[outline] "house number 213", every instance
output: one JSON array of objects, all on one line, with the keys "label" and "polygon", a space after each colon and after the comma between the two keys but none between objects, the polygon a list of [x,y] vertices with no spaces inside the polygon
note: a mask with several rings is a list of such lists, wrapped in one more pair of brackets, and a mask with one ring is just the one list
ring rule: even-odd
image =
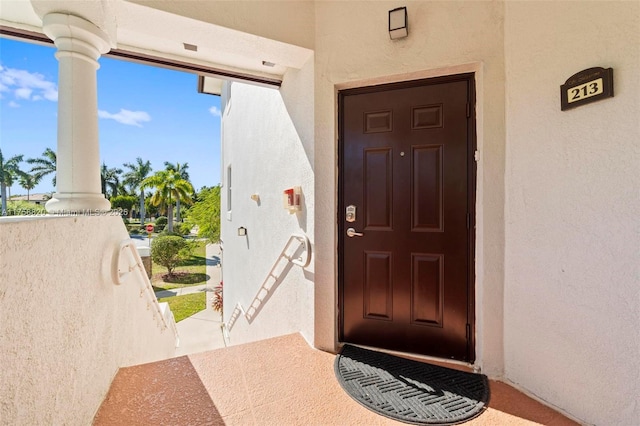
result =
[{"label": "house number 213", "polygon": [[598,79],[590,81],[579,86],[573,87],[567,90],[567,97],[568,103],[576,102],[577,101],[595,96],[603,93],[603,78],[598,78]]}]

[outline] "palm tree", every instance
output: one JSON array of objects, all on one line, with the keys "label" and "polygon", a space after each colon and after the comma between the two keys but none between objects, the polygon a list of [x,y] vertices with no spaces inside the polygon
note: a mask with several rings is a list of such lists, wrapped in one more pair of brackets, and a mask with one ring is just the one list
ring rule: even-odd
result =
[{"label": "palm tree", "polygon": [[25,174],[24,175],[20,177],[20,181],[19,182],[21,186],[22,187],[28,191],[27,197],[27,201],[29,201],[30,195],[30,190],[32,190],[40,181],[41,177],[35,175]]},{"label": "palm tree", "polygon": [[[164,163],[166,170],[172,170],[178,173],[182,179],[190,183],[188,171],[185,171],[189,168],[188,163],[181,164],[179,163],[174,164],[166,161]],[[180,207],[180,201],[178,198],[176,201],[176,221],[181,222]]]},{"label": "palm tree", "polygon": [[23,175],[23,172],[18,168],[23,159],[23,155],[17,155],[5,160],[0,149],[0,188],[1,206],[2,210],[1,215],[7,215],[7,186],[13,183],[15,175]]},{"label": "palm tree", "polygon": [[47,175],[53,173],[52,183],[55,188],[56,182],[57,158],[56,154],[51,148],[46,148],[43,153],[41,158],[29,159],[28,158],[27,163],[35,165],[31,167],[30,173],[34,173],[37,178],[40,179]]},{"label": "palm tree", "polygon": [[141,183],[146,179],[152,170],[150,161],[145,162],[139,157],[136,158],[136,163],[124,163],[124,167],[129,169],[123,176],[123,181],[131,187],[131,191],[136,191],[139,187],[140,191],[140,222],[141,226],[144,225],[145,217],[145,197],[144,188],[141,187]]},{"label": "palm tree", "polygon": [[131,195],[135,196],[136,194],[131,192],[127,189],[126,184],[123,179],[118,182],[117,189],[117,194],[120,195],[126,195],[131,196]]},{"label": "palm tree", "polygon": [[8,171],[5,177],[6,185],[8,193],[8,200],[12,199],[11,198],[11,189],[15,182],[16,177],[17,173],[15,171],[9,170]]},{"label": "palm tree", "polygon": [[180,176],[180,174],[173,170],[163,170],[145,179],[141,184],[141,188],[157,188],[151,199],[151,203],[156,206],[163,205],[167,205],[168,229],[169,233],[173,231],[173,205],[174,201],[179,200],[185,203],[191,203],[194,190],[191,184]]},{"label": "palm tree", "polygon": [[108,168],[104,161],[101,167],[101,185],[102,193],[106,196],[104,197],[110,198],[107,193],[107,189],[110,188],[111,192],[110,196],[114,197],[118,195],[118,190],[120,183],[120,175],[123,171],[119,168]]}]

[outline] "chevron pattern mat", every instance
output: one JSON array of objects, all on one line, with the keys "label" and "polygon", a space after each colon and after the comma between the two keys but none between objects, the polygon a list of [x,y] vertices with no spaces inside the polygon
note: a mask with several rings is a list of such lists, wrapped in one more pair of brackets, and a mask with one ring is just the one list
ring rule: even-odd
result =
[{"label": "chevron pattern mat", "polygon": [[406,359],[349,345],[345,345],[336,358],[334,366],[337,378],[345,391],[362,405],[384,416],[407,423],[421,425],[447,425],[461,423],[479,415],[486,407],[489,397],[489,387],[487,378],[483,375],[465,372]]}]

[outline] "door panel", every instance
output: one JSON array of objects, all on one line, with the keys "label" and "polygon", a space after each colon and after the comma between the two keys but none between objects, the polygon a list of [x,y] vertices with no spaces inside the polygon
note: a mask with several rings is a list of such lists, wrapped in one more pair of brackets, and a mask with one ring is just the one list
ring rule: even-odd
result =
[{"label": "door panel", "polygon": [[418,325],[428,325],[442,327],[443,302],[444,286],[444,278],[443,255],[421,254],[412,254],[411,282],[411,306],[412,312],[411,323]]},{"label": "door panel", "polygon": [[391,154],[391,149],[366,149],[364,153],[364,193],[365,197],[363,201],[366,220],[364,230],[378,230],[391,229],[393,205],[392,200],[393,188]]},{"label": "door panel", "polygon": [[[339,216],[340,248],[341,339],[346,342],[463,360],[472,359],[471,334],[473,321],[471,271],[472,238],[468,223],[473,178],[469,172],[469,152],[473,145],[472,133],[473,118],[468,116],[472,90],[472,75],[340,92],[340,212]],[[356,216],[353,222],[346,222],[344,207],[356,206]],[[349,227],[362,235],[349,237],[346,232]]]},{"label": "door panel", "polygon": [[412,231],[433,231],[442,232],[442,218],[443,214],[442,209],[442,146],[428,146],[424,147],[412,147],[412,192],[411,201],[412,223]]},{"label": "door panel", "polygon": [[365,252],[364,302],[364,315],[366,318],[391,320],[393,316],[392,309],[393,292],[392,281],[391,252]]}]

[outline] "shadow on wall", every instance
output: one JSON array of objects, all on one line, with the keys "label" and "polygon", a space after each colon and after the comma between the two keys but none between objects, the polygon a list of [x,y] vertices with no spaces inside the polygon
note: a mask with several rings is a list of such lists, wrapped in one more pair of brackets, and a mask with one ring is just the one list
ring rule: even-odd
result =
[{"label": "shadow on wall", "polygon": [[[288,241],[285,247],[274,263],[272,268],[262,283],[250,304],[245,308],[239,303],[237,304],[227,323],[227,330],[231,331],[237,319],[243,316],[249,324],[253,323],[256,317],[261,311],[266,303],[270,300],[273,294],[295,264],[293,259],[300,258],[305,250],[306,244],[301,244],[292,252],[287,251],[291,242],[294,240],[293,236]],[[307,265],[298,264],[305,268]],[[283,261],[286,262],[281,266]]]},{"label": "shadow on wall", "polygon": [[[247,229],[243,228],[244,230],[244,235],[238,235],[244,237],[246,244],[247,250],[251,249],[250,248],[249,236],[249,232]],[[238,232],[240,232],[239,230]]]},{"label": "shadow on wall", "polygon": [[[266,293],[262,295],[260,290],[254,298],[250,306],[254,306],[255,301],[262,297],[262,299],[255,309],[254,313],[248,320],[249,324],[253,323],[255,318],[272,296],[275,291],[282,282],[294,265],[294,263],[288,261],[283,268],[275,273],[275,280]],[[300,257],[304,251],[304,246],[300,245],[294,252],[289,255],[292,259]]]},{"label": "shadow on wall", "polygon": [[305,194],[301,188],[300,195],[300,210],[295,213],[300,229],[307,233],[307,209],[305,201]]},{"label": "shadow on wall", "polygon": [[309,271],[305,269],[303,272],[305,279],[306,279],[311,282],[314,282],[315,276],[314,272]]},{"label": "shadow on wall", "polygon": [[285,74],[282,85],[279,92],[292,123],[298,135],[306,155],[310,167],[313,172],[314,168],[314,87],[314,57],[313,54],[301,70],[290,70]]}]

